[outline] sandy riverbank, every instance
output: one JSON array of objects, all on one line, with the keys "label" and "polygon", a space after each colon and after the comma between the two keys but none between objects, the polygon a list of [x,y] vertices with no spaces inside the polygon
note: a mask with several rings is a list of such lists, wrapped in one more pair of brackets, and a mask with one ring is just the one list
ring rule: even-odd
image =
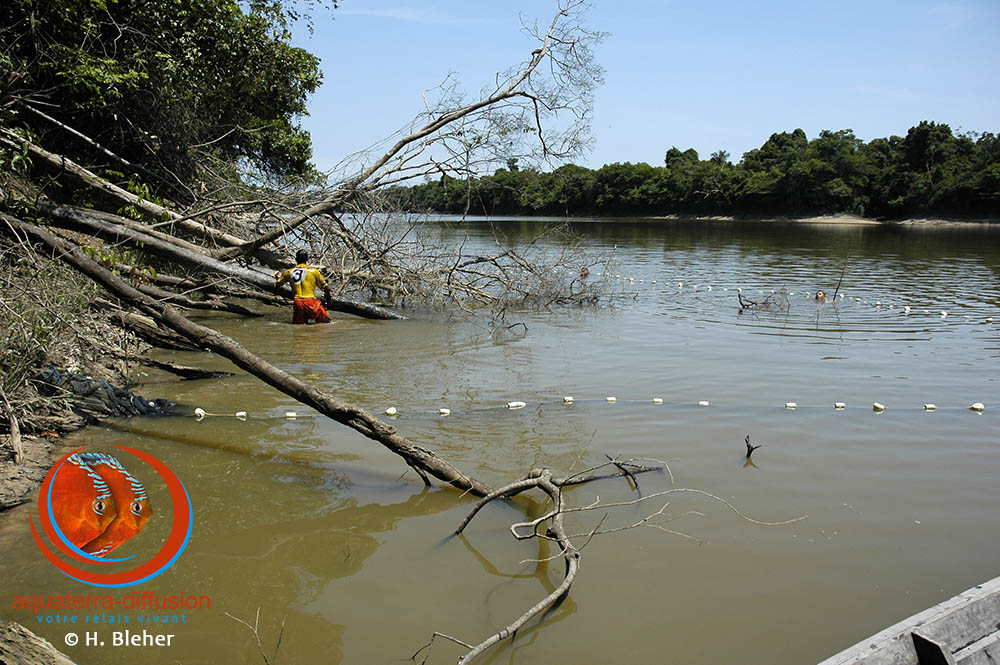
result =
[{"label": "sandy riverbank", "polygon": [[777,216],[706,216],[684,215],[665,215],[661,216],[648,216],[643,219],[673,221],[698,221],[778,223],[829,224],[862,225],[885,225],[949,227],[972,226],[978,227],[994,224],[1000,229],[1000,218],[911,218],[896,220],[881,220],[853,215],[826,215],[799,217]]}]

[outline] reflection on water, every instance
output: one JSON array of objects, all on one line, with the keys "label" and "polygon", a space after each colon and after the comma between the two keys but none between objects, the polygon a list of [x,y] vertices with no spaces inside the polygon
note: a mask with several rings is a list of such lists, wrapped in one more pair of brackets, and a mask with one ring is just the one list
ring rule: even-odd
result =
[{"label": "reflection on water", "polygon": [[[283,369],[376,414],[396,406],[399,431],[494,486],[544,464],[558,472],[579,470],[617,454],[669,459],[678,485],[716,493],[757,519],[778,521],[809,514],[809,520],[777,528],[752,525],[699,496],[671,496],[670,514],[700,511],[670,524],[703,545],[647,528],[596,538],[585,548],[583,569],[567,602],[482,661],[528,663],[658,662],[719,663],[738,655],[748,662],[802,663],[819,660],[888,624],[998,574],[1000,514],[994,480],[1000,468],[1000,338],[992,317],[1000,321],[1000,245],[992,228],[932,229],[901,227],[669,222],[575,223],[592,248],[615,252],[618,263],[607,280],[623,295],[602,309],[507,314],[508,323],[523,322],[528,334],[498,341],[481,322],[458,320],[364,321],[341,317],[331,326],[291,327],[278,309],[266,321],[207,320]],[[195,509],[195,533],[179,564],[147,586],[161,594],[194,589],[213,596],[212,610],[193,614],[170,652],[142,652],[143,663],[259,662],[252,636],[226,613],[251,621],[260,607],[263,643],[271,649],[285,619],[280,662],[384,663],[407,659],[437,630],[476,643],[538,601],[561,579],[561,564],[546,544],[513,542],[507,527],[546,508],[526,498],[484,509],[462,538],[448,537],[472,503],[449,489],[426,489],[400,461],[358,434],[318,416],[247,375],[184,383],[150,371],[142,392],[215,413],[250,412],[246,421],[225,417],[136,420],[81,432],[74,445],[134,445],[162,458],[186,483]],[[87,592],[41,560],[25,532],[6,550],[4,591]],[[620,479],[576,488],[569,493],[577,504],[635,498]],[[753,297],[785,289],[789,306],[781,311],[738,314],[737,289]],[[660,507],[635,506],[608,515],[608,527],[632,524]],[[154,519],[128,553],[157,545],[169,525]],[[539,222],[494,222],[511,243],[535,232]],[[494,243],[487,224],[464,223],[470,248]],[[232,370],[221,358],[170,352],[174,361]],[[437,642],[429,662],[454,662],[458,647]],[[57,642],[63,631],[4,611]],[[666,476],[641,480],[644,493],[669,488]],[[811,294],[834,291],[843,273],[837,302],[817,304]],[[101,662],[124,662],[133,656],[118,649],[102,654]],[[585,533],[595,524],[578,515],[571,527]],[[987,404],[982,415],[966,409],[973,401]],[[528,403],[522,410],[502,408],[513,399]],[[69,652],[89,663],[83,646]],[[7,522],[26,519],[24,506]],[[876,415],[873,400],[889,407]]]}]

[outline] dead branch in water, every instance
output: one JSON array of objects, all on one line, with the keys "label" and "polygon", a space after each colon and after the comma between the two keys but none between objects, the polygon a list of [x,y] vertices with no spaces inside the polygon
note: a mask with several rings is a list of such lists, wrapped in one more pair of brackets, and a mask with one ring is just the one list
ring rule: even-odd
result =
[{"label": "dead branch in water", "polygon": [[[548,225],[529,239],[505,237],[500,227],[475,227],[475,236],[462,228],[461,223],[432,222],[420,216],[395,214],[392,201],[378,194],[364,197],[350,213],[332,216],[332,224],[322,228],[310,227],[309,243],[316,255],[323,257],[330,268],[328,281],[335,293],[360,293],[371,300],[432,310],[489,311],[502,318],[502,312],[587,304],[600,301],[613,290],[603,275],[611,272],[609,259],[585,247],[581,239],[566,225]],[[580,279],[581,268],[593,269],[597,277]],[[443,232],[460,239],[443,242]]]},{"label": "dead branch in water", "polygon": [[136,361],[143,366],[150,367],[171,373],[178,376],[183,380],[193,380],[209,378],[221,378],[235,375],[234,373],[225,371],[211,370],[169,362],[156,360],[151,358],[139,357]]},{"label": "dead branch in water", "polygon": [[[637,464],[635,460],[609,457],[609,461],[566,478],[555,479],[549,469],[534,469],[523,479],[497,489],[480,499],[455,530],[460,535],[481,509],[496,499],[505,499],[533,489],[542,490],[552,507],[541,516],[529,521],[512,524],[509,529],[516,540],[545,539],[560,548],[556,556],[535,560],[540,563],[562,557],[565,564],[563,579],[551,592],[503,628],[474,646],[443,633],[435,632],[430,642],[415,653],[411,659],[432,646],[435,638],[440,637],[466,647],[468,651],[458,661],[459,665],[467,665],[489,648],[509,637],[513,638],[523,626],[565,598],[580,569],[581,552],[593,537],[644,527],[654,528],[701,543],[699,539],[666,527],[662,524],[690,515],[703,515],[696,511],[688,511],[675,515],[667,515],[668,501],[655,511],[635,522],[617,527],[602,529],[609,509],[635,505],[674,494],[684,493],[705,496],[726,506],[744,520],[757,525],[776,526],[801,521],[805,516],[778,522],[765,522],[749,517],[723,498],[705,491],[691,488],[672,488],[627,501],[602,503],[599,497],[587,506],[567,507],[563,488],[604,477],[599,471],[608,467],[620,470],[614,475],[626,478],[636,490],[635,474],[663,469]],[[584,533],[568,534],[564,519],[566,515],[593,511],[605,512],[594,527]],[[574,538],[586,539],[578,546],[572,542]]]},{"label": "dead branch in water", "polygon": [[775,313],[788,311],[789,307],[788,293],[784,289],[780,289],[769,294],[759,303],[743,296],[740,292],[737,295],[740,308],[738,313],[742,314],[744,310],[748,310],[756,312],[766,312]]}]

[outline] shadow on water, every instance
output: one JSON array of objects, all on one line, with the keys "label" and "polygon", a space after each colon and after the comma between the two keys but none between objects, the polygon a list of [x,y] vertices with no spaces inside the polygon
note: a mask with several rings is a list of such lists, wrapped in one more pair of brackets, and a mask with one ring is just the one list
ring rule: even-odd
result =
[{"label": "shadow on water", "polygon": [[[174,446],[175,439],[188,444],[183,437],[147,436],[127,427],[104,429],[94,428],[67,438],[65,444],[101,450],[129,435],[128,444],[152,453],[178,472],[189,492],[195,512],[195,533],[181,559],[182,564],[141,587],[164,596],[195,591],[211,598],[210,610],[187,612],[184,625],[175,630],[195,658],[183,657],[182,662],[231,662],[236,653],[242,662],[254,662],[258,657],[251,633],[224,613],[250,621],[259,610],[266,651],[271,650],[283,617],[286,628],[278,659],[285,662],[340,662],[345,626],[302,610],[332,581],[357,575],[382,545],[384,534],[394,532],[401,523],[456,509],[459,493],[449,489],[420,488],[416,483],[392,482],[376,477],[347,478],[330,469],[271,459],[260,459],[214,447]],[[38,555],[26,526],[28,512],[38,510],[33,502],[7,514],[5,523],[23,526],[4,531],[10,542],[4,553],[5,588],[14,593],[94,593],[62,576]],[[130,467],[148,488],[155,515],[144,533],[120,549],[143,556],[161,546],[171,521],[168,497],[144,469]],[[48,639],[59,642],[64,651],[78,662],[90,662],[85,647],[62,647],[63,627],[37,623],[32,616],[10,616]],[[101,662],[124,663],[135,659],[123,649],[102,652]]]}]

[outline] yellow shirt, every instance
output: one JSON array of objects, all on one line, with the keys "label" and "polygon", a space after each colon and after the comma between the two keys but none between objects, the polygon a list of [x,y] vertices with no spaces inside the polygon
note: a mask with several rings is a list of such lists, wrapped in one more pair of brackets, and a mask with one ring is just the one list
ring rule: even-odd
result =
[{"label": "yellow shirt", "polygon": [[292,285],[295,299],[316,298],[315,290],[317,285],[321,287],[326,287],[326,281],[318,270],[305,264],[299,264],[294,267],[285,271],[277,281],[277,286],[289,281]]}]

